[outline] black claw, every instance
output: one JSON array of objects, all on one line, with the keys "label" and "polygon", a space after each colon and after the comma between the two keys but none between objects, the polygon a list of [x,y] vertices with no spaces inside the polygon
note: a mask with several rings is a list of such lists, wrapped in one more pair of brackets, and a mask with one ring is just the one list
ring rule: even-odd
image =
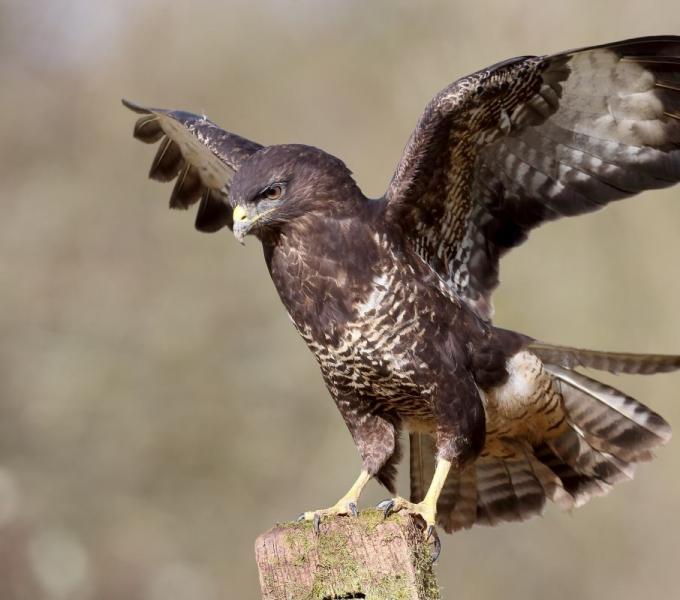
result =
[{"label": "black claw", "polygon": [[380,502],[377,506],[378,509],[383,511],[384,515],[384,519],[387,519],[393,511],[395,504],[394,500],[391,499]]},{"label": "black claw", "polygon": [[350,502],[348,506],[349,512],[352,517],[358,517],[358,511],[356,503],[352,502]]},{"label": "black claw", "polygon": [[300,522],[305,520],[305,514],[303,511],[295,520],[298,522]]},{"label": "black claw", "polygon": [[321,518],[319,514],[315,512],[313,519],[313,528],[316,534],[320,534],[320,526]]},{"label": "black claw", "polygon": [[440,555],[441,551],[441,541],[434,525],[430,525],[427,529],[426,534],[426,541],[432,539],[433,543],[433,550],[431,554],[433,564],[437,561]]}]

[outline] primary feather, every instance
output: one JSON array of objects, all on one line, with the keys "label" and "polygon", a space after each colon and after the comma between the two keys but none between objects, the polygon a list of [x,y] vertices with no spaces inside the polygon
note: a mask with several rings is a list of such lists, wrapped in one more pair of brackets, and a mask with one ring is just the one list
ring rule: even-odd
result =
[{"label": "primary feather", "polygon": [[507,250],[522,243],[532,229],[547,221],[594,211],[613,201],[647,190],[666,187],[680,181],[680,37],[659,35],[541,57],[522,57],[503,62],[456,81],[437,95],[427,107],[409,141],[386,194],[391,218],[400,222],[419,253],[446,282],[484,318],[492,317],[491,294],[498,283],[498,260]]}]

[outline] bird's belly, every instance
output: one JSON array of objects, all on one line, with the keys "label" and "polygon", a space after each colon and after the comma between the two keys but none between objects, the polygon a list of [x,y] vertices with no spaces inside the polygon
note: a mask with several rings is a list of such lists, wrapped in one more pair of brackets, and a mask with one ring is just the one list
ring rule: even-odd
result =
[{"label": "bird's belly", "polygon": [[312,349],[317,357],[327,380],[340,390],[346,390],[368,398],[382,409],[392,411],[404,418],[411,416],[419,420],[431,418],[430,399],[433,386],[427,376],[428,366],[419,356],[418,340],[407,338],[394,330],[367,332],[365,327],[351,325],[337,346]]}]

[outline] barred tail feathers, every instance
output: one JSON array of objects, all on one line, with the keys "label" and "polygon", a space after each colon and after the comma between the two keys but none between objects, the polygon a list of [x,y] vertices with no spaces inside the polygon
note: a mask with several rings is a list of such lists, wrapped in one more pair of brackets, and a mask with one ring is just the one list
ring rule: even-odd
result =
[{"label": "barred tail feathers", "polygon": [[527,349],[540,358],[543,363],[562,367],[568,369],[582,367],[614,373],[622,373],[646,375],[673,371],[680,368],[680,355],[644,354],[617,352],[596,351],[549,344],[535,341],[528,345]]},{"label": "barred tail feathers", "polygon": [[537,457],[554,471],[562,480],[566,490],[575,498],[576,506],[582,505],[592,497],[607,494],[613,485],[621,481],[632,479],[636,463],[653,459],[652,451],[671,440],[671,427],[661,416],[633,398],[609,386],[574,371],[553,365],[545,365],[546,371],[552,375],[556,387],[560,392],[567,417],[565,428],[556,435],[547,439],[536,450]]},{"label": "barred tail feathers", "polygon": [[[504,409],[487,403],[487,424],[492,423],[484,450],[477,460],[462,471],[450,474],[438,502],[438,523],[448,532],[471,527],[475,524],[495,525],[507,521],[522,521],[542,513],[548,498],[564,510],[584,505],[590,498],[607,494],[615,483],[633,478],[636,463],[651,460],[653,449],[668,442],[671,436],[670,426],[662,417],[631,397],[613,388],[563,366],[541,363],[535,355],[526,351],[519,354],[526,363],[533,361],[531,368],[533,383],[531,405],[518,410],[517,421],[512,422],[512,415],[504,415],[503,427],[499,427],[498,415],[488,413]],[[411,495],[414,502],[422,499],[434,468],[436,450],[433,439],[425,433],[411,434]],[[669,370],[670,357],[602,353],[584,354],[577,350],[579,357],[595,355],[620,371],[630,372],[634,365],[647,365],[636,372],[651,372],[652,364],[658,371]],[[520,432],[532,430],[532,421],[543,428],[538,438]],[[531,413],[530,406],[536,406],[540,412]],[[413,457],[414,447],[417,451],[417,461]],[[557,395],[559,402],[549,402]],[[552,411],[546,421],[547,410]]]}]

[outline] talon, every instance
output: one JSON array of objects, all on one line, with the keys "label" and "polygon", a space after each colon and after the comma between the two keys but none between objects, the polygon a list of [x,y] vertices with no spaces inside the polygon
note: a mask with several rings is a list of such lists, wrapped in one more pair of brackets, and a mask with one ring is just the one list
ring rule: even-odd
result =
[{"label": "talon", "polygon": [[364,470],[348,492],[342,497],[332,507],[313,511],[308,511],[299,516],[298,520],[311,520],[313,528],[316,534],[320,534],[320,527],[321,517],[335,518],[340,515],[349,515],[356,518],[358,515],[357,501],[364,486],[369,481],[371,477],[368,472]]},{"label": "talon", "polygon": [[296,519],[295,518],[296,522],[300,522],[306,520],[305,514],[303,511]]},{"label": "talon", "polygon": [[434,526],[435,525],[429,525],[426,530],[425,535],[425,541],[427,542],[432,538],[436,537],[436,532]]},{"label": "talon", "polygon": [[431,555],[432,559],[432,564],[436,563],[440,555],[441,551],[441,541],[434,525],[430,525],[426,530],[425,541],[428,542],[431,538],[433,542],[433,550]]},{"label": "talon", "polygon": [[387,519],[393,511],[395,504],[394,499],[390,499],[382,501],[378,504],[376,508],[383,511],[384,515],[384,519]]},{"label": "talon", "polygon": [[313,519],[313,528],[317,536],[320,532],[320,526],[321,518],[319,514],[315,512]]}]

